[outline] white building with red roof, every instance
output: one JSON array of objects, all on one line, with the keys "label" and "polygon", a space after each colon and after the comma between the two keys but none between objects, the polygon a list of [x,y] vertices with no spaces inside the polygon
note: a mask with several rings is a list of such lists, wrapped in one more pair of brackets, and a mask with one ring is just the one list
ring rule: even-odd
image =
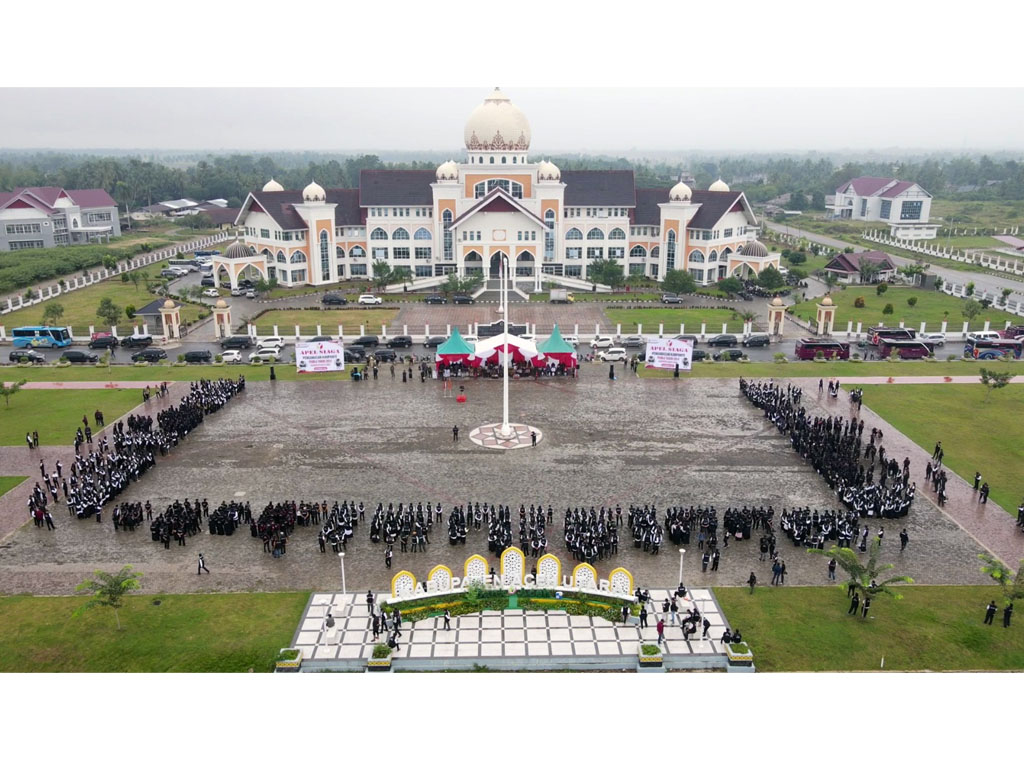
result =
[{"label": "white building with red roof", "polygon": [[830,205],[833,218],[842,219],[885,222],[889,225],[891,236],[902,239],[931,239],[937,236],[938,225],[929,224],[931,195],[916,183],[885,177],[857,177],[839,186]]},{"label": "white building with red roof", "polygon": [[[248,195],[236,219],[244,243],[257,258],[249,271],[276,278],[282,285],[322,285],[345,279],[372,277],[374,261],[407,268],[417,282],[428,284],[450,274],[496,276],[503,258],[508,258],[518,282],[538,290],[543,280],[575,286],[588,277],[588,265],[599,259],[613,259],[626,275],[643,275],[661,280],[669,269],[688,270],[702,286],[731,275],[753,276],[769,265],[779,267],[779,258],[754,240],[758,223],[744,194],[718,179],[708,190],[693,190],[681,182],[671,189],[637,189],[632,170],[561,170],[549,161],[530,159],[531,131],[526,115],[497,88],[470,115],[464,127],[465,157],[460,161],[449,160],[434,170],[363,170],[357,189],[324,189],[314,183],[303,190],[286,190],[274,180]],[[237,258],[219,279],[239,278]]]},{"label": "white building with red roof", "polygon": [[69,190],[59,187],[16,188],[11,192],[0,192],[0,251],[34,249],[107,240],[120,235],[117,204],[104,189]]}]

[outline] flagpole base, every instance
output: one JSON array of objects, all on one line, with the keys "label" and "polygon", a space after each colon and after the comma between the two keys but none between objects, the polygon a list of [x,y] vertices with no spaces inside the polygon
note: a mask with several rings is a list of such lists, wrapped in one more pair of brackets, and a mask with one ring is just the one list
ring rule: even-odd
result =
[{"label": "flagpole base", "polygon": [[471,442],[481,447],[498,450],[510,450],[527,447],[531,447],[534,445],[531,433],[535,434],[537,443],[543,439],[543,433],[540,429],[524,424],[509,424],[509,434],[503,434],[501,423],[494,423],[480,426],[472,430],[469,435]]}]

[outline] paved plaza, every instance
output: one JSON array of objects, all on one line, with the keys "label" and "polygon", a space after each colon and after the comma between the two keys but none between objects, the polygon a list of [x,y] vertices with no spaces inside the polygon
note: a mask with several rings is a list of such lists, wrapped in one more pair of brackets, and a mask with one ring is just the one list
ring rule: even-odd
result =
[{"label": "paved plaza", "polygon": [[[383,546],[369,542],[369,519],[377,502],[442,502],[446,510],[456,503],[552,504],[556,515],[548,530],[549,548],[568,568],[574,564],[562,541],[562,519],[566,506],[691,505],[714,503],[721,517],[728,505],[773,504],[777,519],[783,507],[835,508],[837,502],[825,484],[740,394],[735,380],[607,379],[605,368],[586,367],[581,378],[512,382],[511,418],[543,428],[544,438],[536,448],[497,452],[472,445],[467,436],[473,427],[494,421],[502,413],[499,381],[465,381],[466,403],[443,397],[437,382],[404,384],[385,373],[379,381],[254,382],[121,497],[128,501],[150,499],[157,512],[176,498],[207,498],[213,508],[223,500],[248,500],[256,516],[269,500],[362,500],[369,510],[348,546],[346,570],[348,590],[384,589],[396,571],[406,569],[422,580],[439,563],[461,576],[465,559],[477,553],[498,564],[487,551],[486,530],[470,530],[466,546],[449,546],[445,528],[435,526],[427,553],[396,552],[392,571],[384,567]],[[67,594],[96,568],[114,570],[129,562],[142,572],[146,591],[310,590],[329,593],[341,587],[339,558],[318,552],[315,527],[296,529],[284,557],[274,560],[244,526],[229,537],[203,534],[166,550],[149,536],[148,525],[131,533],[113,531],[108,510],[101,523],[71,519],[58,507],[56,533],[26,525],[0,546],[0,588],[6,592]],[[922,584],[985,584],[976,557],[982,546],[919,493],[909,518],[884,522],[887,534],[883,558]],[[770,563],[759,561],[756,540],[735,542],[722,550],[720,571],[702,573],[695,545],[686,555],[684,579],[689,587],[744,585],[753,570],[762,586],[771,580]],[[602,579],[617,565],[630,569],[640,587],[674,585],[680,558],[668,541],[658,557],[634,548],[627,532],[621,539],[618,555],[595,564]],[[787,565],[787,585],[825,584],[825,561],[780,538],[779,550]],[[912,542],[905,553],[898,553],[898,531],[906,524]],[[197,578],[195,562],[201,550],[212,573]],[[821,402],[808,390],[807,403],[812,409],[838,407]],[[915,460],[913,473],[923,486],[923,464]],[[453,444],[452,425],[458,423],[463,438]]]},{"label": "paved plaza", "polygon": [[[412,623],[404,622],[398,650],[392,657],[398,660],[430,660],[439,667],[454,659],[470,659],[484,665],[494,665],[499,659],[517,659],[523,667],[540,659],[541,664],[558,657],[591,657],[594,662],[634,666],[640,644],[657,642],[656,624],[660,613],[651,612],[648,628],[641,629],[635,616],[627,626],[596,617],[569,615],[562,611],[506,611],[491,611],[452,617],[450,630],[443,629],[443,617],[429,618]],[[296,632],[292,645],[302,651],[304,660],[338,665],[370,658],[374,645],[365,595],[352,593],[314,593]],[[688,641],[683,639],[681,626],[666,619],[665,641],[661,647],[665,657],[690,657],[691,664],[724,663],[725,650],[720,641],[727,624],[709,589],[697,589],[679,603],[681,616],[694,606],[710,621],[707,640],[701,638],[702,629]],[[651,589],[652,602],[658,606],[670,593],[664,589]],[[329,609],[336,625],[329,630],[324,623]],[[378,602],[390,597],[389,593],[377,593]]]}]

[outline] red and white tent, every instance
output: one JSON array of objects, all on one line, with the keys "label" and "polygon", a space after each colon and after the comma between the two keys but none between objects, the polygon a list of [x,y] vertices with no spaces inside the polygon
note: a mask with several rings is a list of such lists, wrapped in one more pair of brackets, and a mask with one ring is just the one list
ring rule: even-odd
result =
[{"label": "red and white tent", "polygon": [[537,350],[536,344],[532,341],[508,334],[501,334],[477,342],[473,353],[468,360],[469,365],[476,367],[486,363],[504,364],[506,338],[508,351],[513,362],[529,362],[536,366],[543,365],[544,355]]}]

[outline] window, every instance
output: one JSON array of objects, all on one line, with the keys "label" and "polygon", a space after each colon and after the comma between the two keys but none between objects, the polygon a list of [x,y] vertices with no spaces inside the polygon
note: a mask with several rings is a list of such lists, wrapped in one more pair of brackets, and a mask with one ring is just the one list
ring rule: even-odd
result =
[{"label": "window", "polygon": [[572,260],[573,259],[582,259],[582,248],[578,247],[567,247],[566,250],[566,259]]},{"label": "window", "polygon": [[323,280],[330,280],[330,264],[329,237],[326,230],[320,231],[320,260],[321,276]]},{"label": "window", "polygon": [[704,254],[699,251],[692,251],[689,256],[689,261],[692,263],[705,263],[705,258]]},{"label": "window", "polygon": [[566,265],[564,272],[565,276],[570,277],[581,277],[582,271],[581,265]]},{"label": "window", "polygon": [[371,233],[370,240],[387,240],[388,238],[386,231],[379,227],[374,229]]},{"label": "window", "polygon": [[703,270],[698,268],[691,268],[688,270],[691,275],[698,283],[703,282]]},{"label": "window", "polygon": [[336,258],[339,259],[344,259],[345,257],[345,253],[344,249],[340,247],[336,247]]},{"label": "window", "polygon": [[420,259],[429,260],[431,257],[431,247],[416,247],[414,250],[416,259]]},{"label": "window", "polygon": [[260,231],[260,237],[264,239],[270,239],[270,230],[268,229],[261,228]]},{"label": "window", "polygon": [[521,184],[507,179],[490,179],[485,182],[480,182],[474,185],[474,198],[481,198],[496,188],[500,188],[512,197],[519,199],[523,198],[523,188]]},{"label": "window", "polygon": [[502,164],[506,164],[507,162],[507,158],[506,156],[502,156],[501,161]]},{"label": "window", "polygon": [[861,201],[860,212],[861,218],[866,216],[867,199],[863,198]]},{"label": "window", "polygon": [[430,231],[425,228],[421,227],[415,231],[413,238],[415,240],[431,240],[432,238]]},{"label": "window", "polygon": [[392,240],[409,240],[410,238],[409,234],[407,230],[403,228],[397,228],[392,234]]},{"label": "window", "polygon": [[666,270],[671,270],[675,269],[676,245],[676,235],[674,231],[670,230],[667,235],[666,244]]},{"label": "window", "polygon": [[432,277],[432,267],[429,265],[415,265],[415,277]]},{"label": "window", "polygon": [[922,201],[904,201],[902,203],[900,217],[901,220],[919,220],[921,217],[923,204]]},{"label": "window", "polygon": [[604,240],[604,233],[598,228],[593,228],[588,231],[587,236],[587,240]]},{"label": "window", "polygon": [[89,213],[86,215],[87,221],[91,223],[100,222],[108,222],[112,221],[112,216],[110,212],[106,212],[102,213]]},{"label": "window", "polygon": [[407,247],[395,247],[393,250],[393,258],[398,259],[406,259],[410,258],[410,249]]},{"label": "window", "polygon": [[287,231],[282,233],[281,239],[284,241],[293,241],[293,232]]},{"label": "window", "polygon": [[301,282],[305,282],[307,278],[306,277],[306,273],[307,275],[305,268],[300,270],[296,270],[292,272],[292,283]]},{"label": "window", "polygon": [[338,279],[343,279],[345,276],[345,264],[339,264],[337,268],[337,275]]},{"label": "window", "polygon": [[351,258],[360,258],[365,257],[365,250],[360,246],[356,245],[350,249],[349,254]]},{"label": "window", "polygon": [[583,240],[583,235],[580,229],[573,227],[566,233],[565,238],[567,240]]},{"label": "window", "polygon": [[623,258],[625,253],[625,247],[609,247],[608,252],[608,256],[612,259]]},{"label": "window", "polygon": [[594,259],[603,258],[604,251],[603,247],[587,247],[587,259]]},{"label": "window", "polygon": [[25,241],[9,241],[9,247],[11,251],[27,249],[43,248],[45,243],[41,240],[27,240]]},{"label": "window", "polygon": [[41,233],[41,226],[38,222],[31,224],[22,224],[6,225],[6,231],[8,235],[21,234],[37,234]]},{"label": "window", "polygon": [[888,220],[891,214],[891,200],[882,200],[880,210],[880,218],[884,220]]},{"label": "window", "polygon": [[629,265],[629,275],[643,275],[645,268],[645,264],[641,263],[634,263]]},{"label": "window", "polygon": [[453,218],[451,210],[447,208],[442,215],[443,237],[443,258],[446,260],[453,260],[453,246],[451,228]]},{"label": "window", "polygon": [[276,261],[283,264],[287,263],[287,259],[285,253],[282,251],[278,251],[276,257]]},{"label": "window", "polygon": [[627,239],[624,232],[621,228],[615,227],[609,234],[608,239],[615,240],[622,240]]},{"label": "window", "polygon": [[357,276],[367,276],[367,264],[352,264],[350,270],[350,275],[354,277]]},{"label": "window", "polygon": [[713,262],[717,262],[718,258],[718,255],[716,251],[712,251],[708,256],[707,260],[709,263]]},{"label": "window", "polygon": [[548,228],[545,232],[544,256],[545,260],[554,259],[555,239],[554,231],[555,219],[555,214],[553,210],[549,209],[545,214],[545,222]]},{"label": "window", "polygon": [[727,228],[723,230],[723,237],[726,238],[731,238],[733,235],[733,229],[731,228]]},{"label": "window", "polygon": [[372,250],[372,258],[375,260],[386,260],[388,257],[388,248],[384,247],[373,247]]},{"label": "window", "polygon": [[644,259],[647,254],[646,249],[642,246],[638,245],[633,247],[630,251],[630,259]]},{"label": "window", "polygon": [[299,264],[306,263],[307,260],[305,254],[301,252],[296,252],[291,255],[290,259],[290,263],[295,264]]}]

